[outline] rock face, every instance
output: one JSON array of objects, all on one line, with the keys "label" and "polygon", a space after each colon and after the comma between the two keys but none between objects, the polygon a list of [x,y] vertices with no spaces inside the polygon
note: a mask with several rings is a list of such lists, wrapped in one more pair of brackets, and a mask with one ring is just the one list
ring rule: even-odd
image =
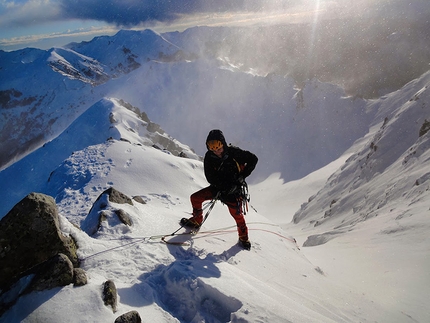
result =
[{"label": "rock face", "polygon": [[113,188],[114,187],[111,187],[103,192],[102,195],[104,194],[108,194],[109,198],[109,201],[114,203],[121,204],[128,204],[133,205],[132,201],[129,197]]},{"label": "rock face", "polygon": [[141,323],[142,321],[140,316],[138,312],[136,311],[130,311],[118,317],[115,321],[115,323]]},{"label": "rock face", "polygon": [[31,193],[17,204],[13,208],[0,222],[0,289],[5,290],[24,273],[35,266],[47,261],[56,255],[61,254],[65,255],[74,267],[78,267],[78,258],[76,252],[76,244],[72,238],[64,235],[59,228],[59,223],[57,207],[53,198],[43,194],[35,193]]},{"label": "rock face", "polygon": [[79,268],[74,268],[73,271],[73,282],[74,286],[82,286],[86,285],[88,281],[86,273],[83,269]]},{"label": "rock face", "polygon": [[117,290],[115,285],[113,281],[111,280],[107,280],[103,285],[103,300],[105,305],[107,306],[111,306],[114,313],[115,312],[117,311]]},{"label": "rock face", "polygon": [[[0,316],[17,302],[20,296],[36,291],[40,291],[68,285],[81,286],[87,284],[87,279],[85,271],[78,267],[77,247],[73,238],[61,232],[57,207],[52,197],[38,193],[31,193],[13,207],[11,211],[0,220]],[[126,212],[110,204],[133,204],[132,200],[124,194],[111,187],[102,193],[94,204],[90,214],[99,221],[98,226],[104,221],[110,221],[110,225],[121,225],[132,226],[133,222]],[[108,280],[103,285],[102,297],[106,306],[111,306],[113,313],[117,311],[118,294],[113,280]],[[142,322],[138,312],[132,311],[117,318],[117,322]],[[114,216],[117,221],[112,221]]]},{"label": "rock face", "polygon": [[133,225],[133,222],[130,216],[123,209],[119,209],[111,203],[120,204],[126,204],[133,205],[133,200],[124,194],[111,187],[100,194],[96,201],[94,203],[88,215],[81,225],[82,230],[91,236],[95,234],[102,229],[104,223],[108,223],[108,225],[113,226],[123,224],[129,227]]},{"label": "rock face", "polygon": [[30,284],[29,289],[31,291],[40,291],[57,287],[65,286],[72,283],[74,275],[73,266],[71,262],[68,257],[63,254],[58,254],[47,261],[38,266],[40,267],[34,269],[35,275]]}]

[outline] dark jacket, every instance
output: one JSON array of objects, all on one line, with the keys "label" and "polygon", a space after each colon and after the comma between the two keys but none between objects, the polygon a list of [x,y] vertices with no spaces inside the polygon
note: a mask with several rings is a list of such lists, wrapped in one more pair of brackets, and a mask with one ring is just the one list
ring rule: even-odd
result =
[{"label": "dark jacket", "polygon": [[208,150],[205,155],[204,160],[204,170],[206,178],[211,185],[218,191],[225,193],[229,191],[234,185],[240,185],[240,178],[244,179],[250,175],[255,168],[258,161],[257,156],[250,152],[246,151],[234,146],[227,146],[224,141],[224,153],[222,159],[215,155],[212,151]]}]

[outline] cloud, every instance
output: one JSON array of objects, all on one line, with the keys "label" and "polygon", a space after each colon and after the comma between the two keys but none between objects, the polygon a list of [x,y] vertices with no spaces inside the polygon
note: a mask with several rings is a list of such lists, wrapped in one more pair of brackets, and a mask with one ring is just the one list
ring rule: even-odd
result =
[{"label": "cloud", "polygon": [[19,49],[23,46],[27,47],[31,46],[43,49],[48,49],[57,46],[62,46],[67,43],[75,41],[89,40],[101,34],[106,35],[112,35],[119,31],[118,29],[108,26],[102,26],[100,27],[95,27],[73,30],[68,30],[64,32],[56,32],[44,34],[31,34],[23,36],[7,38],[0,38],[0,49],[7,50],[14,50]]},{"label": "cloud", "polygon": [[0,27],[18,27],[38,25],[50,22],[69,20],[90,20],[101,21],[123,27],[131,27],[145,24],[149,25],[159,22],[166,24],[176,23],[183,18],[189,18],[193,16],[216,14],[222,15],[244,13],[292,12],[292,7],[296,12],[313,11],[318,8],[326,12],[344,16],[377,13],[386,15],[392,12],[405,14],[410,13],[414,14],[421,13],[423,9],[429,8],[427,0],[414,0],[406,2],[402,0],[358,0],[347,3],[341,0],[197,0],[0,0]]},{"label": "cloud", "polygon": [[39,0],[17,1],[12,1],[2,0],[0,3],[0,27],[23,27],[41,24],[45,22],[59,19],[61,15],[60,9],[57,2],[50,0]]},{"label": "cloud", "polygon": [[339,20],[362,19],[373,25],[379,25],[388,18],[400,18],[404,20],[428,20],[430,13],[430,7],[427,0],[357,0],[353,1],[335,0],[0,0],[0,26],[3,38],[0,47],[8,45],[4,42],[21,43],[26,43],[24,36],[48,34],[52,32],[63,32],[70,28],[66,25],[85,23],[119,29],[124,28],[152,28],[161,32],[175,30],[181,31],[187,28],[198,25],[217,26],[242,26],[254,24],[268,25],[273,24],[287,24],[309,23],[314,24],[318,21],[335,19]]},{"label": "cloud", "polygon": [[185,17],[190,17],[194,15],[215,13],[222,14],[244,12],[255,12],[281,10],[309,1],[310,0],[0,0],[0,27],[23,27],[43,24],[47,22],[70,20],[90,20],[101,21],[119,26],[130,27],[159,22],[168,24],[176,22]]},{"label": "cloud", "polygon": [[301,1],[275,0],[156,0],[61,0],[61,9],[64,16],[69,18],[78,19],[83,19],[100,20],[122,26],[135,26],[142,23],[155,22],[160,22],[171,23],[187,15],[206,13],[215,13],[247,11],[259,11],[288,6]]}]

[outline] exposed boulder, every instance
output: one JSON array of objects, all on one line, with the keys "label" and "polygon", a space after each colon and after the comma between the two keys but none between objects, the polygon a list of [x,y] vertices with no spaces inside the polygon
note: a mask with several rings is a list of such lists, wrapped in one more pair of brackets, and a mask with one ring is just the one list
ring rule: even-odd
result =
[{"label": "exposed boulder", "polygon": [[115,323],[141,323],[142,321],[140,316],[138,312],[136,311],[130,311],[118,317],[115,321]]},{"label": "exposed boulder", "polygon": [[76,251],[76,245],[73,239],[69,236],[65,236],[59,229],[59,221],[57,207],[53,198],[43,194],[35,193],[31,193],[12,208],[12,210],[4,217],[0,220],[0,289],[5,289],[15,282],[22,274],[31,268],[48,260],[60,253],[66,255],[74,267],[78,267],[78,259]]},{"label": "exposed boulder", "polygon": [[73,269],[73,265],[67,256],[63,254],[58,254],[47,261],[41,264],[36,268],[32,271],[35,275],[30,284],[29,289],[31,291],[40,291],[68,285],[73,282],[73,277],[74,273]]},{"label": "exposed boulder", "polygon": [[111,187],[99,195],[86,218],[82,223],[81,227],[88,235],[93,235],[103,228],[104,223],[108,223],[104,225],[115,226],[119,224],[124,224],[131,227],[133,223],[131,218],[124,209],[119,209],[115,206],[114,206],[109,203],[122,204],[128,204],[133,205],[133,202],[131,198]]},{"label": "exposed boulder", "polygon": [[124,210],[120,209],[119,209],[115,211],[115,213],[118,217],[121,222],[126,225],[130,226],[132,225],[132,221],[130,217]]},{"label": "exposed boulder", "polygon": [[107,306],[111,306],[114,313],[115,312],[117,311],[117,290],[115,285],[113,281],[111,280],[107,280],[103,285],[103,300],[105,305]]},{"label": "exposed boulder", "polygon": [[77,247],[73,239],[60,231],[57,207],[52,197],[37,193],[31,193],[16,205],[0,222],[0,259],[1,263],[0,270],[0,315],[16,302],[20,296],[34,291],[39,291],[68,285],[74,283],[76,287],[87,283],[85,271],[78,268],[78,260],[76,252]]},{"label": "exposed boulder", "polygon": [[115,188],[111,187],[103,192],[102,195],[104,194],[108,194],[109,198],[109,201],[114,203],[121,204],[128,204],[133,205],[132,201],[129,197],[122,193],[116,190]]},{"label": "exposed boulder", "polygon": [[430,129],[430,120],[429,122],[426,118],[425,120],[421,127],[419,131],[419,137],[421,137],[425,135]]},{"label": "exposed boulder", "polygon": [[88,281],[86,273],[83,269],[79,268],[74,268],[73,271],[73,282],[74,286],[81,286],[86,285]]},{"label": "exposed boulder", "polygon": [[141,204],[146,204],[145,200],[140,196],[135,196],[134,195],[133,200]]}]

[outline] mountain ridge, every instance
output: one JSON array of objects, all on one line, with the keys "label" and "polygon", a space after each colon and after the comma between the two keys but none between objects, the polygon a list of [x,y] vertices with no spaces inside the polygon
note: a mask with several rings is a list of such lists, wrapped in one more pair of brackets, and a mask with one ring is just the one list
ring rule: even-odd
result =
[{"label": "mountain ridge", "polygon": [[[409,213],[416,205],[418,200],[425,200],[430,187],[429,172],[422,172],[430,159],[429,153],[430,145],[428,133],[428,122],[430,115],[430,71],[418,79],[413,81],[406,85],[402,91],[397,91],[380,100],[379,116],[385,116],[384,120],[375,123],[363,141],[358,145],[354,154],[346,160],[345,164],[329,178],[324,188],[301,207],[293,217],[293,222],[297,224],[308,220],[308,226],[314,226],[318,232],[327,231],[331,238],[335,237],[335,232],[343,233],[361,222],[377,216],[381,213],[389,213],[395,210],[399,200],[406,199],[402,204],[411,205],[411,209],[405,208],[400,212]],[[427,226],[426,221],[422,220],[421,226]],[[394,217],[399,223],[401,218]],[[425,202],[421,207],[426,208]],[[369,203],[368,200],[376,202]]]},{"label": "mountain ridge", "polygon": [[[122,50],[122,44],[128,44],[137,34],[140,38],[143,33],[123,32],[113,38],[105,37],[103,43],[115,38],[116,47],[102,55],[113,57],[111,63],[96,60],[92,42],[81,44],[82,49],[87,48],[88,52],[76,53],[77,46],[50,50],[51,58],[44,56],[50,63],[51,67],[41,60],[26,64],[19,61],[12,64],[18,75],[34,73],[35,77],[31,83],[24,78],[12,79],[8,84],[13,87],[0,88],[1,94],[4,98],[1,113],[3,118],[0,124],[1,152],[0,162],[2,169],[59,135],[70,123],[92,105],[104,97],[120,98],[145,112],[155,122],[169,129],[172,136],[192,147],[198,154],[203,155],[205,146],[202,140],[212,128],[221,128],[232,143],[254,151],[260,158],[261,167],[257,170],[258,180],[263,180],[275,172],[280,172],[286,180],[297,179],[325,165],[338,157],[358,138],[364,135],[364,130],[373,118],[374,109],[364,109],[368,101],[358,98],[347,97],[341,87],[313,79],[304,83],[298,88],[294,78],[274,74],[260,76],[250,71],[244,71],[226,57],[204,56],[205,40],[200,38],[202,48],[193,47],[197,52],[178,50],[171,42],[186,43],[197,29],[175,35],[167,42],[154,33],[149,33],[169,48],[164,52],[148,43],[149,50],[153,56],[146,56],[145,41],[139,44],[143,53]],[[312,142],[314,158],[308,158],[306,163],[300,162],[308,153],[301,148]],[[283,149],[278,149],[276,144],[270,141],[271,129],[276,129]],[[308,118],[312,118],[319,135],[310,137]],[[264,119],[266,125],[256,132],[251,125]],[[351,110],[355,111],[354,119],[348,118]],[[201,35],[217,31],[205,29]],[[8,108],[19,101],[23,105]],[[4,74],[0,71],[0,77],[12,77]],[[10,94],[20,93],[18,98]],[[127,61],[131,54],[134,60]],[[124,69],[115,69],[121,64]],[[4,66],[9,61],[1,61]]]},{"label": "mountain ridge", "polygon": [[[137,115],[135,109],[121,100],[105,98],[91,107],[73,122],[62,134],[4,170],[0,172],[1,181],[7,183],[8,189],[5,199],[0,208],[0,213],[4,214],[24,196],[34,191],[43,191],[46,184],[50,179],[54,168],[76,151],[111,140],[125,141],[133,145],[153,147],[178,156],[182,156],[198,160],[199,158],[189,147],[180,143],[165,133],[163,129],[149,120],[145,121],[141,116]],[[23,182],[32,183],[28,186],[22,186]]]},{"label": "mountain ridge", "polygon": [[[96,88],[112,79],[118,78],[131,72],[149,60],[159,59],[164,61],[184,59],[184,52],[164,39],[160,35],[150,30],[142,32],[119,32],[115,37],[101,37],[89,42],[63,48],[54,48],[49,50],[27,49],[11,52],[0,52],[0,77],[5,80],[0,87],[0,106],[3,119],[0,124],[1,152],[0,165],[2,169],[39,147],[45,142],[50,140],[67,127],[70,122],[78,116],[90,106],[103,97],[103,88],[99,94]],[[112,51],[100,51],[99,41],[108,42],[113,41],[113,47],[116,41],[122,42],[121,47]],[[96,53],[91,45],[96,46],[101,56],[96,59],[85,54],[86,48],[92,55]],[[133,44],[133,38],[136,44],[130,49],[125,46]],[[75,51],[74,47],[79,48],[83,53]],[[121,37],[124,33],[129,36],[125,38]],[[132,50],[139,51],[133,54]],[[128,38],[128,42],[123,41]]]}]

